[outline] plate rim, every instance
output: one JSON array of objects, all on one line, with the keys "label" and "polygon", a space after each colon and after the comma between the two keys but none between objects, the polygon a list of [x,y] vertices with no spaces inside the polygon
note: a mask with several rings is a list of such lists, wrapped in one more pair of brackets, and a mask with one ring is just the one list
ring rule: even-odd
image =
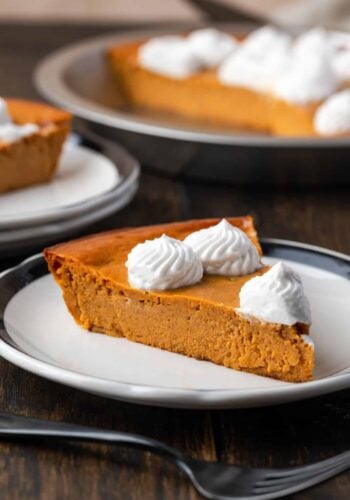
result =
[{"label": "plate rim", "polygon": [[[347,388],[350,386],[350,369],[346,369],[319,380],[270,388],[265,387],[250,389],[207,389],[173,388],[116,381],[84,374],[54,365],[36,358],[13,346],[4,340],[2,331],[0,335],[0,355],[14,364],[30,372],[56,382],[102,396],[137,403],[171,407],[208,409],[255,407],[276,404],[309,398]],[[261,243],[291,246],[295,248],[300,248],[337,258],[349,263],[350,259],[348,255],[318,246],[305,243],[273,238],[262,238]],[[12,272],[20,271],[24,266],[36,263],[44,260],[42,254],[35,254],[14,267],[4,271],[0,275],[0,287],[3,277]],[[1,320],[1,329],[7,334],[3,320]],[[7,305],[3,305],[2,315]]]},{"label": "plate rim", "polygon": [[[65,82],[64,74],[68,67],[79,55],[86,54],[89,50],[105,48],[111,42],[127,42],[143,37],[177,33],[181,28],[173,29],[164,27],[156,29],[133,30],[126,33],[112,33],[88,38],[64,46],[41,59],[34,69],[33,78],[34,85],[41,95],[50,101],[69,110],[78,117],[96,123],[114,128],[146,135],[190,142],[231,146],[240,146],[290,148],[339,148],[350,147],[350,139],[345,137],[332,138],[306,137],[282,137],[242,132],[241,134],[206,131],[194,126],[184,129],[179,126],[148,122],[147,120],[133,117],[131,113],[116,111],[95,103],[73,91]],[[252,27],[251,23],[224,23],[211,23],[211,25],[223,29],[237,30],[238,27]],[[187,24],[186,29],[192,29]]]}]

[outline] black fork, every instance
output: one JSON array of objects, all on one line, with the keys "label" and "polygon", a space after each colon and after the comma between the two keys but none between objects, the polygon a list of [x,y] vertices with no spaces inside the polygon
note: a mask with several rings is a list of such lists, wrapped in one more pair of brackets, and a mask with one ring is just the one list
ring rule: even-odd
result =
[{"label": "black fork", "polygon": [[131,447],[153,452],[174,463],[184,472],[198,491],[206,498],[222,500],[237,499],[269,499],[278,498],[306,488],[321,482],[347,469],[350,465],[350,452],[345,452],[328,459],[309,465],[284,469],[250,468],[233,465],[195,460],[183,454],[175,449],[156,440],[135,434],[105,430],[91,427],[42,420],[8,414],[0,413],[0,436],[6,437],[46,439],[61,439],[94,442],[102,442],[120,446]]}]

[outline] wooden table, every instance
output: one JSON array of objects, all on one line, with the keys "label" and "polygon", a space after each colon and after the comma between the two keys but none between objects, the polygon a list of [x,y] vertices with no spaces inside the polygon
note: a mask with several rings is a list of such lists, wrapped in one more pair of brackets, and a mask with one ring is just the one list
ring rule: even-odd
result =
[{"label": "wooden table", "polygon": [[[210,460],[222,460],[250,465],[279,466],[306,463],[350,448],[350,390],[303,402],[261,409],[222,411],[198,411],[165,409],[139,406],[95,397],[39,378],[0,360],[1,410],[55,420],[82,423],[101,427],[141,433],[164,441],[195,457]],[[126,225],[137,225],[197,217],[220,216],[250,213],[254,214],[261,235],[303,241],[350,254],[350,198],[348,190],[334,189],[292,190],[244,189],[171,180],[145,171],[142,176],[141,188],[130,205],[117,214],[91,228],[88,232]],[[0,444],[0,495],[3,500],[29,499],[94,499],[143,500],[194,499],[200,498],[185,477],[172,466],[147,453],[111,447],[73,444],[46,445],[6,442]],[[112,30],[106,27],[3,25],[0,29],[0,95],[14,95],[31,98],[37,96],[31,84],[31,73],[36,62],[47,53],[65,43]],[[348,499],[350,495],[350,472],[292,497],[296,499]],[[0,260],[0,268],[4,269],[19,259]]]}]

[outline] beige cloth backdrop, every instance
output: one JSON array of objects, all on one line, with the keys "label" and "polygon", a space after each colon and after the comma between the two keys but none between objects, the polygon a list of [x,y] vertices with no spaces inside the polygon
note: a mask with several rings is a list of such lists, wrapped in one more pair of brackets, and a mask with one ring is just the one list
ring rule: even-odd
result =
[{"label": "beige cloth backdrop", "polygon": [[[205,17],[198,7],[194,6],[190,1],[182,0],[26,0],[0,0],[0,20],[11,19],[53,21],[61,20],[86,22],[125,21],[135,22],[140,21],[198,21]],[[301,26],[323,25],[327,27],[344,29],[350,31],[350,0],[211,0],[213,4],[217,2],[245,12],[268,21],[270,20],[280,24]]]},{"label": "beige cloth backdrop", "polygon": [[322,25],[329,28],[340,29],[350,31],[350,0],[222,0],[222,3],[234,6],[248,13],[277,23],[282,25],[309,26]]},{"label": "beige cloth backdrop", "polygon": [[189,21],[199,19],[200,15],[198,10],[185,1],[181,0],[0,0],[0,19],[16,19],[33,20],[54,21],[60,20],[88,22],[128,21],[132,22],[171,21]]}]

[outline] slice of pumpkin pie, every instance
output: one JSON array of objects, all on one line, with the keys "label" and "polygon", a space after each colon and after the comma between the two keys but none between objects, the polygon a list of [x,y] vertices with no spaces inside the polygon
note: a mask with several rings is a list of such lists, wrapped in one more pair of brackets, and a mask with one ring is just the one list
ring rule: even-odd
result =
[{"label": "slice of pumpkin pie", "polygon": [[110,231],[54,246],[44,251],[51,272],[62,290],[67,307],[77,323],[86,329],[138,342],[202,360],[206,360],[231,368],[293,382],[311,380],[314,363],[314,350],[309,338],[310,311],[299,276],[287,266],[281,263],[271,268],[261,263],[261,250],[251,216],[220,220],[208,219]]},{"label": "slice of pumpkin pie", "polygon": [[30,101],[14,99],[0,99],[0,193],[30,186],[50,181],[55,172],[64,142],[70,129],[71,115],[64,111],[45,104]]}]

